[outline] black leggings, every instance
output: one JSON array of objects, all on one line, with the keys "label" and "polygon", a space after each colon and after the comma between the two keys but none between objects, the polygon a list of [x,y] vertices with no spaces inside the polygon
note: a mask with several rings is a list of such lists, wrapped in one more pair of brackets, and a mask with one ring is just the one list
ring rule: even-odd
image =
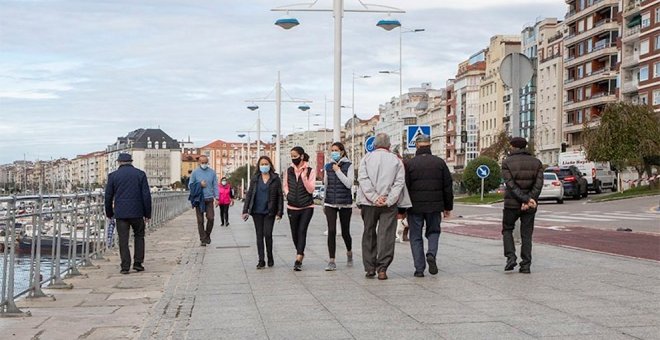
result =
[{"label": "black leggings", "polygon": [[289,217],[292,236],[293,241],[297,251],[297,255],[304,255],[304,251],[306,246],[306,240],[308,228],[312,218],[314,210],[313,208],[305,208],[301,210],[286,209]]},{"label": "black leggings", "polygon": [[254,214],[252,215],[255,227],[256,234],[256,238],[259,261],[262,262],[264,261],[264,240],[265,242],[266,250],[268,259],[271,260],[273,259],[273,237],[272,237],[275,218],[274,216],[270,216],[263,214]]},{"label": "black leggings", "polygon": [[329,253],[329,257],[334,260],[335,256],[336,248],[337,213],[339,216],[341,227],[342,237],[346,246],[347,251],[352,251],[352,239],[350,233],[350,224],[352,213],[352,208],[336,208],[325,206],[324,211],[326,216],[328,227],[328,236],[327,241]]},{"label": "black leggings", "polygon": [[229,214],[228,216],[229,206],[231,205],[226,204],[228,205],[219,205],[220,211],[221,222],[223,225],[229,223]]}]

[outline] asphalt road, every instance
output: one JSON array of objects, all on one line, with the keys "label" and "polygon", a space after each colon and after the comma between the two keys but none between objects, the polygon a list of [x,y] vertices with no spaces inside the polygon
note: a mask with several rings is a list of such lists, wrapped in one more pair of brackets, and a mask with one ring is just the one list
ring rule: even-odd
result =
[{"label": "asphalt road", "polygon": [[[576,226],[604,230],[615,230],[619,228],[628,228],[636,232],[653,233],[660,234],[660,213],[657,209],[660,203],[660,196],[646,197],[598,203],[589,203],[587,199],[577,200],[565,200],[563,205],[552,202],[541,202],[535,223],[537,226],[556,227]],[[501,223],[503,203],[489,205],[466,205],[456,204],[452,217],[443,222],[465,225],[480,225]],[[597,195],[590,195],[590,197],[597,197]]]}]

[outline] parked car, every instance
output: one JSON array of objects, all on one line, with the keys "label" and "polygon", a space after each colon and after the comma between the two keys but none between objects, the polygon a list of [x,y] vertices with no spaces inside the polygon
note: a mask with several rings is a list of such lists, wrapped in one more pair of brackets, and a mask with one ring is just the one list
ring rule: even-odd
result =
[{"label": "parked car", "polygon": [[555,200],[559,204],[563,204],[564,190],[563,184],[558,177],[556,173],[552,172],[544,172],[544,183],[539,199],[540,201],[545,200]]},{"label": "parked car", "polygon": [[608,189],[613,192],[617,191],[617,177],[609,162],[598,162],[588,161],[584,151],[567,151],[559,154],[558,162],[559,166],[576,166],[586,179],[588,184],[588,190],[599,194],[604,190]]},{"label": "parked car", "polygon": [[554,166],[552,167],[548,167],[545,172],[555,173],[561,182],[563,183],[564,195],[578,199],[581,197],[587,198],[588,194],[588,183],[585,177],[576,166]]}]

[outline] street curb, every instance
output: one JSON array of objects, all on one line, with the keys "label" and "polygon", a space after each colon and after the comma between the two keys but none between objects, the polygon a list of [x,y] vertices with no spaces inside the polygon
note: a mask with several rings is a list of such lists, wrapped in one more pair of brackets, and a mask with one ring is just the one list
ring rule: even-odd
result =
[{"label": "street curb", "polygon": [[[631,199],[636,198],[651,197],[656,196],[660,197],[660,193],[654,193],[652,194],[648,194],[633,196],[621,197],[605,198],[597,201],[589,200],[588,199],[587,203],[601,203],[620,200]],[[657,210],[660,211],[660,205]]]}]

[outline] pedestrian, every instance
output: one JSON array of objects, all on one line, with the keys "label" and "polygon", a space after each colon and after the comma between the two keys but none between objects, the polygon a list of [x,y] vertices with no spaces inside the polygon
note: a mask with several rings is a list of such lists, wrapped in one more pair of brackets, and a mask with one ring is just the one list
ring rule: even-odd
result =
[{"label": "pedestrian", "polygon": [[527,141],[521,137],[514,137],[509,141],[512,148],[509,156],[502,162],[502,173],[506,185],[503,215],[503,228],[502,232],[504,249],[504,255],[507,259],[505,271],[512,271],[517,265],[517,260],[513,232],[517,219],[521,221],[521,260],[519,272],[529,274],[532,260],[532,237],[538,198],[542,190],[544,179],[542,162],[530,154],[526,149]]},{"label": "pedestrian", "polygon": [[105,209],[107,218],[116,219],[116,228],[118,233],[121,262],[121,274],[129,274],[131,262],[131,255],[129,247],[129,234],[132,227],[134,236],[134,246],[133,269],[139,272],[144,271],[145,241],[145,224],[149,222],[152,213],[151,194],[146,174],[132,165],[132,156],[127,153],[119,153],[117,160],[119,166],[117,170],[109,174],[105,191]]},{"label": "pedestrian", "polygon": [[[197,206],[195,206],[198,230],[201,246],[205,246],[211,243],[211,234],[213,229],[215,212],[214,211],[214,204],[219,198],[217,175],[213,169],[208,166],[209,161],[207,156],[203,155],[198,158],[199,166],[192,172],[189,184],[191,195],[195,192],[201,192],[202,200]],[[206,218],[206,227],[204,222],[204,218]]]},{"label": "pedestrian", "polygon": [[331,161],[324,168],[324,183],[325,189],[324,212],[326,216],[328,229],[327,243],[329,254],[329,261],[325,271],[336,271],[336,263],[335,259],[336,247],[337,225],[337,216],[339,215],[341,230],[341,235],[344,241],[347,252],[347,262],[351,265],[353,260],[352,251],[352,239],[350,233],[350,226],[353,201],[351,191],[354,180],[354,166],[348,158],[344,145],[338,141],[331,145],[330,155]]},{"label": "pedestrian", "polygon": [[408,203],[401,202],[405,199],[405,171],[402,161],[394,154],[389,151],[390,145],[390,137],[386,134],[380,133],[376,135],[374,144],[376,149],[363,158],[359,167],[358,176],[359,187],[358,192],[358,202],[364,224],[364,230],[362,240],[362,254],[364,267],[367,278],[374,278],[378,272],[378,279],[387,280],[387,270],[393,259],[396,234],[398,207],[407,207]]},{"label": "pedestrian", "polygon": [[[415,268],[414,277],[423,277],[427,262],[430,275],[436,275],[438,271],[436,259],[441,228],[442,217],[449,218],[453,207],[453,184],[450,171],[444,160],[432,154],[430,135],[419,135],[416,139],[416,152],[414,157],[406,163],[406,182],[412,205],[407,213],[410,235],[410,242]],[[428,248],[425,254],[422,233],[425,227],[424,235],[427,239]]]},{"label": "pedestrian", "polygon": [[258,161],[258,169],[251,179],[248,191],[243,208],[242,218],[245,222],[251,214],[255,227],[258,256],[258,260],[257,269],[263,269],[266,265],[264,258],[264,241],[265,243],[268,263],[268,267],[274,267],[273,244],[273,239],[272,237],[275,220],[281,220],[283,213],[283,206],[282,183],[279,176],[275,171],[274,167],[270,158],[266,156],[261,156]]},{"label": "pedestrian", "polygon": [[309,156],[301,146],[295,146],[290,152],[292,163],[283,179],[284,194],[287,196],[287,212],[290,223],[292,238],[297,252],[296,259],[294,263],[294,271],[301,271],[304,257],[304,253],[308,228],[312,218],[314,209],[313,193],[315,186],[315,176],[309,164]]},{"label": "pedestrian", "polygon": [[218,187],[218,194],[219,196],[218,201],[218,205],[220,210],[221,222],[221,226],[229,226],[229,207],[234,205],[234,201],[235,197],[234,191],[230,184],[228,184],[228,180],[225,176],[220,180],[220,184]]}]

